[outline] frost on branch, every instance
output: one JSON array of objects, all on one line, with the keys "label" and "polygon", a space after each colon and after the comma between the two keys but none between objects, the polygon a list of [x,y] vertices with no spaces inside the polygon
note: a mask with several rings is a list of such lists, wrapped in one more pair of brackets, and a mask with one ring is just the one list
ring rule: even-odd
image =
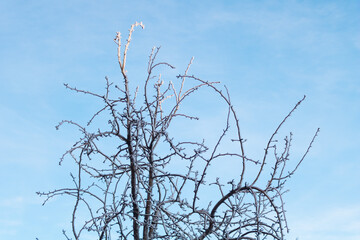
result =
[{"label": "frost on branch", "polygon": [[[121,34],[117,33],[114,40],[117,47],[118,62],[123,81],[113,84],[105,77],[105,92],[96,93],[65,85],[69,90],[98,99],[103,105],[89,120],[86,126],[67,120],[60,122],[56,129],[65,124],[71,125],[83,134],[62,157],[60,163],[68,157],[75,163],[76,169],[71,174],[73,186],[63,188],[37,194],[45,197],[45,202],[56,196],[65,195],[72,197],[74,202],[71,225],[72,233],[63,232],[67,239],[82,239],[83,235],[93,234],[94,239],[133,239],[137,240],[160,239],[283,239],[288,230],[283,199],[286,181],[293,175],[309,151],[319,131],[317,130],[303,156],[292,169],[287,166],[292,138],[292,134],[284,138],[284,145],[279,148],[276,139],[279,130],[301,103],[305,100],[305,95],[283,119],[268,140],[263,156],[260,160],[255,160],[246,154],[244,140],[240,131],[239,119],[232,105],[228,89],[220,87],[218,82],[209,82],[188,74],[193,58],[182,75],[178,75],[173,81],[166,81],[157,73],[160,66],[174,68],[170,63],[156,61],[160,48],[153,48],[149,57],[146,80],[132,92],[126,68],[127,55],[135,27],[144,27],[143,23],[135,23],[131,27],[123,50],[121,43]],[[181,111],[182,104],[201,87],[214,92],[227,109],[223,126],[218,126],[221,132],[214,144],[210,146],[203,141],[182,141],[168,129],[174,120],[179,118],[188,121],[197,121],[197,117]],[[213,163],[220,161],[226,163],[227,158],[240,162],[237,178],[227,182],[220,175],[217,179],[208,175]],[[95,120],[100,117],[107,118],[105,127],[94,127]],[[257,168],[256,174],[246,174],[249,168]],[[236,143],[236,146],[229,151],[222,147]],[[213,197],[209,199],[201,195],[211,192]],[[181,168],[174,167],[174,163],[181,163]]]}]

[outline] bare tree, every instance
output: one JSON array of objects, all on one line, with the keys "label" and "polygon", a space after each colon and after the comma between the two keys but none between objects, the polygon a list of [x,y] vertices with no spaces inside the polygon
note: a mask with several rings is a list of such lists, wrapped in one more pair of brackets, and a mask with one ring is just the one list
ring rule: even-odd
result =
[{"label": "bare tree", "polygon": [[[147,76],[142,87],[131,92],[126,66],[127,54],[135,26],[144,27],[142,23],[136,23],[131,26],[123,52],[120,32],[118,32],[114,40],[117,46],[118,61],[123,79],[122,87],[115,85],[106,77],[105,93],[96,93],[65,85],[70,90],[92,96],[103,102],[103,107],[92,116],[86,126],[67,120],[60,122],[56,129],[65,124],[69,124],[81,131],[82,137],[61,157],[60,164],[68,155],[76,164],[77,168],[71,175],[74,186],[37,194],[46,197],[44,204],[50,199],[59,195],[68,195],[75,199],[72,215],[72,238],[64,232],[66,239],[81,239],[85,231],[96,234],[98,239],[132,239],[136,240],[165,239],[283,239],[288,229],[282,196],[286,191],[284,185],[297,169],[308,153],[320,129],[318,129],[309,144],[302,158],[290,169],[288,165],[292,134],[284,138],[284,146],[279,150],[276,138],[279,130],[297,108],[304,101],[305,95],[283,119],[268,140],[263,156],[260,160],[254,160],[246,154],[243,138],[240,131],[239,120],[231,102],[227,87],[220,88],[218,82],[208,82],[188,74],[193,58],[182,75],[177,76],[177,82],[165,81],[156,72],[159,66],[174,67],[168,63],[155,61],[160,48],[153,48],[148,61]],[[227,110],[222,131],[212,146],[205,145],[205,141],[183,141],[175,138],[169,129],[174,119],[182,118],[191,121],[199,118],[180,111],[182,103],[201,88],[207,88],[215,93],[225,105]],[[239,161],[241,167],[238,172],[238,178],[223,182],[225,178],[206,175],[214,162],[229,159]],[[96,118],[106,118],[107,124],[93,131],[89,130]],[[230,150],[223,148],[229,144],[237,144]],[[256,170],[255,174],[247,174],[248,169]],[[202,196],[207,193],[211,193],[211,199]]]}]

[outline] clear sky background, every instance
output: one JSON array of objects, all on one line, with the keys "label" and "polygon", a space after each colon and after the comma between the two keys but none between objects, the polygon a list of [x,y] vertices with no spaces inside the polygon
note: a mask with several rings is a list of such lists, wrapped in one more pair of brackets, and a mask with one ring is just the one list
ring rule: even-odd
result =
[{"label": "clear sky background", "polygon": [[[49,190],[69,184],[69,166],[58,167],[58,159],[78,137],[70,127],[57,132],[54,126],[63,119],[71,119],[84,123],[97,108],[89,98],[64,90],[63,83],[93,90],[104,89],[104,76],[119,82],[121,78],[116,59],[116,47],[113,41],[116,31],[121,31],[125,37],[130,25],[136,21],[144,21],[145,30],[136,29],[129,52],[129,73],[134,82],[141,82],[145,74],[148,56],[153,46],[162,46],[160,57],[176,66],[173,76],[183,72],[192,55],[196,58],[190,73],[209,81],[220,81],[229,87],[234,106],[238,111],[243,134],[248,141],[248,153],[256,157],[262,154],[267,140],[282,118],[305,93],[308,97],[284,128],[284,133],[291,130],[294,134],[293,155],[295,162],[305,149],[317,127],[321,128],[320,134],[307,158],[289,183],[290,192],[285,197],[290,233],[287,239],[312,240],[360,240],[360,126],[360,1],[183,1],[158,0],[150,1],[34,0],[30,1],[4,0],[0,2],[0,202],[0,239],[63,239],[61,230],[70,228],[72,199],[59,198],[44,206],[35,192]],[[193,108],[198,114],[213,123],[219,121],[210,104],[203,104],[201,108]],[[227,171],[225,165],[219,175]]]}]

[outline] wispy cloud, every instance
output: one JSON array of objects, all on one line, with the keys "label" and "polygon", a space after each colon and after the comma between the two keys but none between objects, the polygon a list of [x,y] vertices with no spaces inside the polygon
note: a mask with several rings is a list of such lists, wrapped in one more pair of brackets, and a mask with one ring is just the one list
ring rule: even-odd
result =
[{"label": "wispy cloud", "polygon": [[23,204],[24,202],[24,198],[20,196],[16,197],[4,199],[1,199],[0,202],[0,207],[16,208]]},{"label": "wispy cloud", "polygon": [[12,227],[16,227],[22,225],[22,222],[17,220],[16,220],[0,219],[0,224],[1,226]]},{"label": "wispy cloud", "polygon": [[314,211],[314,213],[305,217],[297,219],[293,219],[292,223],[292,227],[291,236],[295,238],[295,237],[299,237],[299,240],[315,240],[319,239],[326,240],[340,239],[345,240],[353,240],[360,239],[360,204],[345,206],[323,210],[322,212]]}]

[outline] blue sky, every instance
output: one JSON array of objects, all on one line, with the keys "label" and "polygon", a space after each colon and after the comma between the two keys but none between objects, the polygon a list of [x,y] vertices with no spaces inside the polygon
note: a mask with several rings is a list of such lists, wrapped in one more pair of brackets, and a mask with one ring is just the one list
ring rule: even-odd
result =
[{"label": "blue sky", "polygon": [[[191,56],[196,57],[190,73],[209,81],[220,81],[229,87],[233,103],[238,112],[243,134],[247,140],[247,150],[253,157],[261,156],[267,140],[282,118],[303,95],[307,94],[307,99],[289,121],[281,134],[294,132],[293,156],[296,160],[301,154],[318,126],[322,130],[308,157],[288,185],[291,190],[286,196],[287,216],[291,231],[287,239],[312,240],[318,239],[329,240],[336,239],[351,240],[360,239],[360,158],[358,152],[360,148],[360,1],[161,1],[68,1],[30,1],[0,1],[0,189],[0,239],[62,239],[61,229],[69,229],[72,200],[61,198],[52,201],[44,207],[35,192],[49,190],[68,184],[70,165],[58,166],[58,158],[76,139],[76,133],[69,127],[57,132],[54,126],[64,118],[85,122],[96,109],[96,103],[86,97],[66,91],[61,84],[66,83],[93,90],[103,89],[104,75],[115,81],[121,80],[116,59],[115,32],[120,31],[125,35],[130,25],[136,21],[144,21],[145,30],[136,29],[129,52],[129,74],[135,84],[143,79],[149,54],[153,46],[161,46],[160,59],[171,63],[177,67],[171,74],[176,75],[183,72]],[[202,108],[189,108],[206,119],[209,125],[220,122],[213,107],[203,103]],[[208,126],[204,125],[198,132],[206,135]],[[200,99],[209,97],[206,92],[200,92]],[[227,169],[219,169],[219,174],[226,173]]]}]

